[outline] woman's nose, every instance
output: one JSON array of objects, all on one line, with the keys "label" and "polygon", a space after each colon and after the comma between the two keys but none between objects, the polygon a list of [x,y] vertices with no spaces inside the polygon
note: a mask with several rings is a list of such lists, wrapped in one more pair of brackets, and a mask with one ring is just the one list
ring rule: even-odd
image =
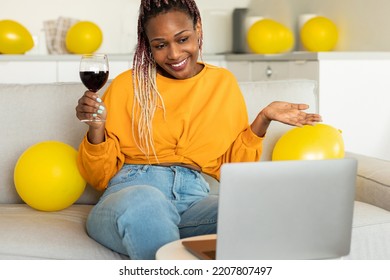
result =
[{"label": "woman's nose", "polygon": [[178,58],[179,58],[180,53],[180,49],[179,46],[173,45],[172,44],[169,48],[168,57],[169,59],[174,60]]}]

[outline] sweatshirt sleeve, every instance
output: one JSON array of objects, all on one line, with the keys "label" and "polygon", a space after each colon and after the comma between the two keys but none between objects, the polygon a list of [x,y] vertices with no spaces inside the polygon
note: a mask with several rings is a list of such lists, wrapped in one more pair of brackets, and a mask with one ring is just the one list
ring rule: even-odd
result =
[{"label": "sweatshirt sleeve", "polygon": [[262,152],[262,148],[263,138],[258,136],[252,132],[250,125],[244,131],[239,134],[236,140],[232,144],[225,154],[222,157],[221,163],[234,162],[248,162],[259,161]]},{"label": "sweatshirt sleeve", "polygon": [[87,135],[85,135],[79,147],[77,163],[81,174],[90,185],[98,190],[102,190],[106,189],[110,179],[121,169],[125,161],[125,155],[123,152],[123,139],[121,142],[119,136],[125,126],[126,128],[129,125],[120,123],[116,115],[123,116],[119,119],[128,119],[124,117],[127,111],[125,106],[119,105],[128,103],[124,97],[128,95],[127,87],[131,87],[131,74],[125,73],[113,80],[105,92],[102,98],[109,113],[106,123],[105,136],[105,141],[99,144],[93,144],[88,141]]},{"label": "sweatshirt sleeve", "polygon": [[98,190],[104,190],[107,186],[109,181],[120,169],[123,166],[125,157],[120,151],[119,142],[114,135],[111,135],[106,132],[106,138],[105,142],[96,145],[89,142],[87,136],[85,136],[79,147],[79,150],[77,162],[81,174],[89,184]]}]

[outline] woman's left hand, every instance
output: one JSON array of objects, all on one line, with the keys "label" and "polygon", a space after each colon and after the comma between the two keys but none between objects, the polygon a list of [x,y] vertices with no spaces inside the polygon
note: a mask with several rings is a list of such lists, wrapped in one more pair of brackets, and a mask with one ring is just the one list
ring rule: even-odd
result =
[{"label": "woman's left hand", "polygon": [[263,117],[272,122],[272,120],[295,126],[312,125],[316,123],[321,121],[321,116],[317,114],[307,113],[303,111],[309,108],[309,106],[305,104],[298,104],[276,101],[271,103],[260,112],[260,115],[263,114]]},{"label": "woman's left hand", "polygon": [[304,125],[312,125],[323,120],[319,114],[307,113],[303,111],[309,108],[309,106],[305,104],[296,104],[287,102],[277,101],[271,103],[260,112],[255,120],[252,124],[252,128],[253,132],[260,136],[264,136],[269,125],[271,121],[277,121],[286,124],[300,127]]}]

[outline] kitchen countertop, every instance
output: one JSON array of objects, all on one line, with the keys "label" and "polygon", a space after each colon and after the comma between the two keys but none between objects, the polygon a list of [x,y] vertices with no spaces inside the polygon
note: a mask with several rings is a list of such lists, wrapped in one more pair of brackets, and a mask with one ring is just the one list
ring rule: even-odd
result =
[{"label": "kitchen countertop", "polygon": [[279,54],[260,55],[258,54],[225,54],[225,60],[230,61],[280,61],[303,60],[346,60],[367,59],[371,60],[380,59],[390,59],[390,52],[289,52],[291,53]]},{"label": "kitchen countertop", "polygon": [[[371,60],[384,59],[390,59],[390,52],[316,52],[289,52],[291,53],[265,55],[255,54],[235,54],[231,53],[211,54],[203,54],[203,60],[207,61],[208,60],[243,61],[280,61],[303,60],[346,60],[367,59]],[[15,61],[79,61],[81,55],[74,55],[70,54],[62,55],[31,55],[28,54],[24,55],[0,55],[0,62]],[[108,54],[110,61],[120,61],[127,60],[132,61],[134,54],[128,53],[126,54]]]},{"label": "kitchen countertop", "polygon": [[[0,55],[0,62],[13,61],[79,61],[81,56],[81,55],[72,54],[56,55],[31,55],[27,54],[23,55]],[[133,59],[133,53],[129,53],[125,54],[108,54],[109,61],[127,61],[125,60],[132,61]],[[206,60],[224,60],[226,55],[219,54],[204,54],[203,57]]]}]

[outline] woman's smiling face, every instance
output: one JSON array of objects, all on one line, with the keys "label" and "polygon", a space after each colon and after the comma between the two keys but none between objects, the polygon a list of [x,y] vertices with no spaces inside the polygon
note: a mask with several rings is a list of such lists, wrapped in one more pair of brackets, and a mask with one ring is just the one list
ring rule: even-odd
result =
[{"label": "woman's smiling face", "polygon": [[150,19],[146,24],[145,29],[153,56],[158,66],[159,73],[165,76],[177,79],[185,79],[193,77],[201,71],[203,66],[197,63],[199,52],[199,40],[201,32],[201,24],[198,22],[194,28],[193,20],[185,13],[180,11],[171,11],[159,15]]}]

